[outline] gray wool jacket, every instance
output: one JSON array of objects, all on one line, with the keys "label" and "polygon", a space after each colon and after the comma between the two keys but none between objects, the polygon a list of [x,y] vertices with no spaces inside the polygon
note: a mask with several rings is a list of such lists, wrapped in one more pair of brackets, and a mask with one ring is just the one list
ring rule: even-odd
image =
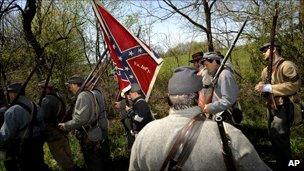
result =
[{"label": "gray wool jacket", "polygon": [[[4,117],[4,122],[1,128],[0,133],[0,143],[1,145],[9,143],[14,140],[17,139],[24,139],[29,137],[29,130],[27,129],[32,117],[32,114],[30,113],[25,109],[19,105],[13,105],[5,112]],[[41,109],[36,105],[37,107],[37,115],[36,119],[37,123],[33,128],[33,136],[39,136],[41,132],[45,127],[45,125],[43,119],[43,115],[44,115]],[[18,103],[21,103],[27,106],[33,111],[33,106],[31,102],[28,98],[24,96],[20,96],[18,99]]]},{"label": "gray wool jacket", "polygon": [[[88,125],[92,123],[98,119],[99,124],[100,124],[102,129],[107,129],[108,125],[107,114],[106,115],[104,100],[101,94],[102,93],[97,92],[97,90],[91,91],[93,92],[85,91],[81,92],[78,96],[76,102],[73,114],[72,115],[72,120],[69,121],[64,124],[64,129],[68,131],[81,128],[83,126]],[[98,116],[97,116],[100,112],[101,114],[102,115]]]},{"label": "gray wool jacket", "polygon": [[215,87],[213,96],[212,103],[208,104],[208,107],[211,114],[215,114],[226,110],[236,103],[239,91],[239,89],[236,81],[234,77],[233,72],[232,70],[225,67],[224,69],[219,76],[217,83]]},{"label": "gray wool jacket", "polygon": [[[132,147],[129,170],[160,170],[163,163],[174,142],[174,138],[177,134],[188,121],[197,114],[201,113],[201,109],[198,107],[194,107],[183,110],[176,110],[170,109],[168,117],[153,121],[146,125],[139,133]],[[194,147],[182,170],[210,170],[214,171],[217,170],[221,171],[226,169],[222,153],[222,147],[220,135],[218,129],[217,123],[210,120],[206,120],[203,125],[200,134]],[[243,135],[241,131],[226,123],[224,123],[225,129],[231,138],[232,144],[232,151],[236,164],[237,170],[260,171],[266,171],[271,169],[262,161],[254,148],[247,138]]]}]

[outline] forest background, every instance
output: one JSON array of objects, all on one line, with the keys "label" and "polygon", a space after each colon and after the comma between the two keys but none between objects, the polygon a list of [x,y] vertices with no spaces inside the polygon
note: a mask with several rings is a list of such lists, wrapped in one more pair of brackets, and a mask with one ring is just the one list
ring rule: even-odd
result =
[{"label": "forest background", "polygon": [[[156,81],[149,100],[149,104],[158,119],[167,115],[169,107],[166,100],[167,84],[173,70],[178,66],[191,65],[188,61],[193,53],[200,51],[204,52],[217,50],[225,54],[230,46],[240,26],[248,15],[249,20],[230,58],[238,74],[236,78],[240,87],[239,101],[245,116],[241,129],[253,144],[264,161],[270,165],[273,158],[268,139],[266,125],[266,113],[265,100],[253,91],[255,85],[259,80],[261,69],[267,65],[258,49],[263,44],[269,41],[274,11],[274,2],[270,0],[255,0],[237,1],[215,0],[211,1],[203,0],[189,0],[185,1],[163,0],[145,1],[127,0],[123,1],[103,0],[102,2],[108,11],[113,15],[136,36],[144,41],[163,58],[164,62]],[[37,89],[37,83],[46,78],[48,69],[53,59],[57,58],[51,80],[61,92],[65,94],[68,102],[70,97],[64,84],[71,75],[78,74],[86,77],[104,50],[104,42],[98,31],[98,25],[92,9],[91,0],[76,1],[72,0],[0,0],[0,54],[1,74],[6,76],[6,79],[0,78],[1,87],[13,82],[23,82],[34,67],[38,64],[38,69],[26,88],[26,93],[29,98],[37,102],[40,95]],[[283,57],[296,63],[301,77],[304,72],[304,0],[289,0],[287,1],[279,1],[280,12],[277,27],[276,40],[281,43],[283,50]],[[113,167],[127,168],[129,154],[118,112],[113,109],[113,104],[115,100],[116,84],[109,75],[111,68],[110,66],[102,78],[102,87],[106,98],[110,124],[111,155],[113,159]],[[293,159],[297,159],[304,163],[304,125],[300,124],[292,127],[291,139]],[[155,27],[162,27],[168,20],[173,21],[172,25],[179,24],[180,33],[166,33],[155,32]],[[71,133],[71,143],[75,162],[80,166],[84,166],[78,143]],[[61,170],[49,153],[47,145],[45,145],[45,158],[48,165],[55,170]],[[300,94],[304,97],[302,88]],[[0,164],[0,170],[5,169]]]}]

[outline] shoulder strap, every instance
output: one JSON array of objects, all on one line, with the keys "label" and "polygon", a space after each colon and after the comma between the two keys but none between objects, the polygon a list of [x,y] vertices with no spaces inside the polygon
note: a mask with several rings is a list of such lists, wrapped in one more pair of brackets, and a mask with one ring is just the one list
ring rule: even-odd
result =
[{"label": "shoulder strap", "polygon": [[197,139],[200,132],[199,130],[202,126],[203,121],[207,118],[202,114],[198,114],[187,123],[178,134],[174,144],[173,145],[166,158],[160,170],[163,171],[167,168],[169,169],[167,170],[179,170],[181,169],[191,153],[195,144]]},{"label": "shoulder strap", "polygon": [[273,67],[273,72],[275,72],[280,65],[286,60],[282,59],[275,65],[274,69]]},{"label": "shoulder strap", "polygon": [[[26,110],[27,110],[30,115],[30,119],[31,118],[29,123],[27,124],[22,128],[20,130],[28,129],[29,131],[29,137],[31,138],[33,135],[33,127],[35,122],[36,124],[37,120],[36,121],[37,113],[37,108],[36,104],[32,102],[33,110],[32,110],[26,105],[22,103],[18,102],[15,104],[18,105],[25,109]],[[24,134],[23,134],[22,138],[23,140],[26,134],[26,130]]]},{"label": "shoulder strap", "polygon": [[31,114],[32,110],[29,108],[31,107],[29,107],[23,103],[19,102],[16,102],[15,104],[20,106],[24,109],[30,114]]}]

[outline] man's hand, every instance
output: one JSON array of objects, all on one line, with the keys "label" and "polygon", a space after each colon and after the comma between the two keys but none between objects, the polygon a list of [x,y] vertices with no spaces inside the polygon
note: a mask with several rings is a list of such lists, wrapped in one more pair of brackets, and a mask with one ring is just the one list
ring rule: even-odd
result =
[{"label": "man's hand", "polygon": [[205,105],[203,109],[203,111],[206,115],[207,113],[208,115],[209,111],[208,105]]},{"label": "man's hand", "polygon": [[120,102],[115,102],[114,104],[114,108],[119,109],[121,108],[121,102],[119,101]]},{"label": "man's hand", "polygon": [[59,129],[64,130],[64,123],[59,123],[58,126]]},{"label": "man's hand", "polygon": [[125,109],[127,112],[132,109],[130,108],[132,107],[127,106],[126,105]]},{"label": "man's hand", "polygon": [[262,90],[264,84],[257,84],[255,87],[255,91],[260,92],[261,94]]}]

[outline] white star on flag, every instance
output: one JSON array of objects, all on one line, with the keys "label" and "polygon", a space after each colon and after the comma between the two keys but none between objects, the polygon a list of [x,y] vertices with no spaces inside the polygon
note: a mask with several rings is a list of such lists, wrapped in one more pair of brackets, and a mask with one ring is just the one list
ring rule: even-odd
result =
[{"label": "white star on flag", "polygon": [[133,75],[129,75],[129,78],[132,79],[134,78]]},{"label": "white star on flag", "polygon": [[129,53],[129,56],[133,56],[133,52],[131,50]]},{"label": "white star on flag", "polygon": [[126,69],[124,70],[129,71],[129,68],[127,67],[124,68]]},{"label": "white star on flag", "polygon": [[138,52],[141,53],[142,51],[141,47],[140,49],[139,47]]}]

